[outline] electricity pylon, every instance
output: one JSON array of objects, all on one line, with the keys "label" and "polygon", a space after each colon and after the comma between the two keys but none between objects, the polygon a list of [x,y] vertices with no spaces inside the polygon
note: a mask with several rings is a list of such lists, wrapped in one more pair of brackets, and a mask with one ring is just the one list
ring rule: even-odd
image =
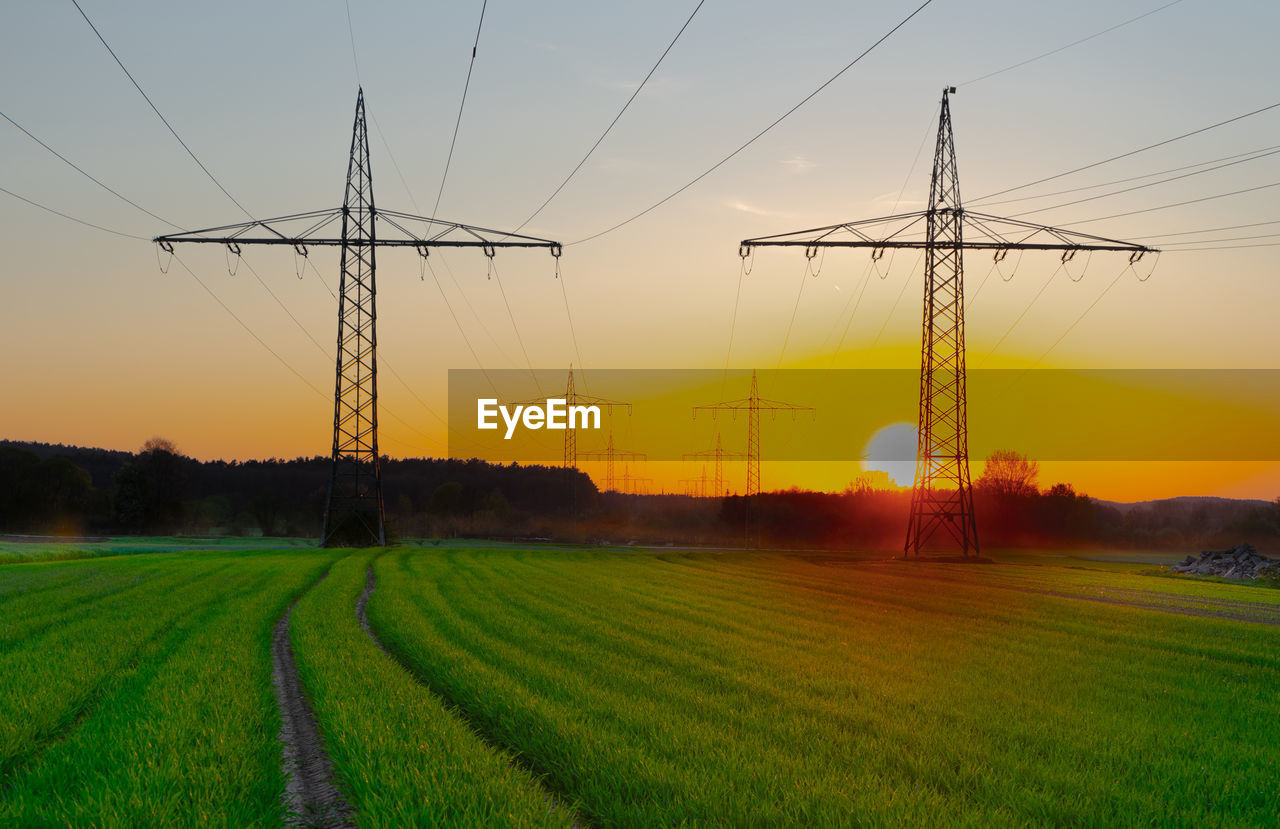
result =
[{"label": "electricity pylon", "polygon": [[768,411],[775,418],[778,411],[786,411],[792,414],[793,419],[802,411],[813,413],[817,411],[812,407],[765,399],[759,396],[757,373],[753,370],[748,398],[693,407],[694,417],[700,411],[710,411],[714,421],[719,411],[731,411],[736,416],[737,411],[746,410],[748,414],[748,433],[746,457],[747,461],[746,496],[752,496],[760,493],[760,411]]},{"label": "electricity pylon", "polygon": [[871,248],[874,256],[886,249],[913,248],[925,250],[925,283],[916,469],[904,553],[915,557],[938,529],[944,527],[966,556],[979,554],[968,458],[963,273],[963,250],[993,250],[998,262],[1011,250],[1061,250],[1064,264],[1078,251],[1128,251],[1132,264],[1154,248],[962,209],[949,101],[954,86],[943,91],[927,211],[870,219],[742,241],[739,252],[744,258],[756,246],[803,246],[811,259],[821,247]]},{"label": "electricity pylon", "polygon": [[637,495],[648,494],[648,484],[652,483],[653,479],[648,477],[634,476],[629,472],[629,466],[624,465],[624,471],[619,480],[621,481],[619,491],[625,494],[628,493]]},{"label": "electricity pylon", "polygon": [[[308,246],[340,246],[341,256],[331,474],[323,522],[321,545],[385,545],[386,539],[377,426],[376,248],[383,247],[413,247],[425,258],[433,247],[479,247],[491,259],[498,247],[547,247],[557,259],[562,249],[558,242],[375,208],[363,93],[360,88],[357,99],[343,207],[160,236],[153,240],[171,254],[175,243],[221,243],[238,256],[243,245],[289,245],[305,257]],[[341,227],[339,235],[328,235],[336,225]]]},{"label": "electricity pylon", "polygon": [[[710,457],[714,459],[713,496],[719,498],[727,495],[724,483],[723,462],[726,457],[735,458],[745,457],[745,453],[737,452],[724,452],[722,445],[721,433],[717,429],[714,448],[691,453],[686,453],[682,456],[682,460],[687,460]],[[703,469],[702,497],[706,497],[705,463]]]},{"label": "electricity pylon", "polygon": [[604,491],[617,491],[617,479],[615,475],[615,460],[646,460],[646,454],[634,451],[615,448],[613,431],[611,425],[605,449],[579,452],[578,457],[598,460],[602,459],[606,461],[606,473]]},{"label": "electricity pylon", "polygon": [[[679,479],[679,483],[685,486],[685,494],[691,497],[703,498],[707,497],[708,478],[706,465],[704,462],[701,467],[701,476],[692,478]],[[686,459],[690,456],[686,455]]]},{"label": "electricity pylon", "polygon": [[[577,406],[596,406],[601,408],[603,412],[612,415],[614,407],[625,407],[627,414],[631,414],[631,403],[613,400],[576,392],[574,370],[571,364],[568,373],[564,398],[568,409]],[[576,428],[566,428],[564,440],[563,467],[569,469],[578,467],[578,457]],[[521,401],[525,405],[531,404],[540,405],[545,404],[545,398]]]}]

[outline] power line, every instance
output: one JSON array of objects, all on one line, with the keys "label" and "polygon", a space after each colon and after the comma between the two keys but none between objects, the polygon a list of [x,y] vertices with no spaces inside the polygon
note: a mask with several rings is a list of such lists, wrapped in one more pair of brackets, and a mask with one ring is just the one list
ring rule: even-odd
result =
[{"label": "power line", "polygon": [[747,257],[742,257],[733,307],[729,337],[724,368],[722,375],[722,397],[727,374],[736,328],[736,321],[738,313],[743,279],[750,271],[747,266]]},{"label": "power line", "polygon": [[[427,259],[426,265],[430,268],[433,280],[458,330],[477,365],[486,378],[491,388],[496,392],[496,387],[493,383],[461,324],[460,319],[446,296],[433,265]],[[418,207],[418,203],[394,152],[375,115],[372,120],[379,137],[410,201],[416,211]],[[476,313],[465,293],[454,276],[451,268],[443,252],[438,252],[441,261],[468,309],[479,324],[484,332],[500,353],[505,355],[496,339],[489,330],[482,317]],[[348,0],[347,5],[349,34],[352,48],[353,62],[356,54],[353,28],[351,22]],[[358,61],[355,62],[358,83],[359,81],[359,74]],[[427,409],[434,415],[438,417],[428,405]],[[576,335],[575,337],[575,351],[576,349]],[[458,117],[461,118],[461,109]],[[479,30],[476,35],[478,40]],[[465,89],[464,91],[464,103],[465,101]],[[566,297],[566,309],[567,307],[567,295]],[[455,129],[455,140],[456,138],[456,127]],[[570,323],[572,330],[572,319]],[[412,394],[414,391],[409,389]],[[437,208],[439,202],[437,199]]]},{"label": "power line", "polygon": [[1280,243],[1263,243],[1261,244],[1235,245],[1226,245],[1213,247],[1181,248],[1175,251],[1178,253],[1208,251],[1226,250],[1279,247]]},{"label": "power line", "polygon": [[62,212],[20,195],[0,186],[0,191],[14,198],[45,211],[63,218],[97,230],[121,237],[143,241],[151,241],[145,237],[135,235],[115,230],[86,221]]},{"label": "power line", "polygon": [[987,358],[994,354],[994,353],[1013,331],[1042,296],[1054,280],[1058,272],[1064,270],[1065,266],[1065,261],[1060,263],[1057,269],[1052,273],[1032,299],[987,354]]},{"label": "power line", "polygon": [[[557,256],[556,263],[556,277],[560,284],[571,336],[571,339],[580,369],[585,369],[580,350],[578,345],[578,341],[570,307],[564,276],[560,268],[559,259]],[[584,389],[586,389],[585,372],[583,378]]]},{"label": "power line", "polygon": [[[842,332],[840,340],[832,354],[829,366],[833,365],[845,341],[869,283],[871,271],[874,267],[879,275],[873,251],[863,276],[862,283],[856,298],[853,302],[853,310]],[[889,214],[896,214],[927,141],[932,132],[936,117],[931,114],[908,172],[904,179],[903,184]],[[889,252],[889,262],[886,269],[886,276],[881,276],[882,281],[891,270],[897,254],[897,248]],[[898,304],[896,300],[888,316],[891,317]],[[843,315],[843,308],[836,320],[836,328]],[[881,335],[888,322],[887,318],[880,330]],[[823,344],[834,334],[834,328]],[[900,293],[898,298],[899,302],[904,293]],[[849,308],[849,302],[846,302],[845,309]],[[875,339],[879,340],[879,333]]]},{"label": "power line", "polygon": [[362,86],[356,46],[355,47],[354,33],[349,0],[345,0],[345,4],[348,27],[349,37],[354,68],[357,79],[358,86]]},{"label": "power line", "polygon": [[1183,0],[1172,0],[1172,1],[1149,11],[1052,50],[1005,67],[957,85],[961,86],[967,86],[1040,60],[1051,56],[1111,32],[1164,10],[1179,3]]},{"label": "power line", "polygon": [[[3,113],[0,113],[0,115],[26,134],[38,143],[43,147],[80,173],[122,200],[156,219],[177,228],[175,224],[153,213],[140,205],[135,203],[101,182],[32,134]],[[249,261],[240,256],[240,260],[250,271],[258,282],[263,288],[294,323],[297,327],[317,349],[325,359],[329,359],[329,354],[302,323],[297,318],[270,287]],[[244,321],[232,312],[208,287],[203,281],[199,279],[183,261],[179,259],[179,262],[205,289],[216,300],[235,318],[238,323],[265,347],[279,360],[288,368],[310,385],[312,385],[290,365],[281,358],[279,354],[275,352],[254,332],[249,327]],[[82,221],[37,204],[14,194],[9,194],[61,216],[83,224],[90,224]],[[126,236],[144,241],[148,241],[143,237],[139,237],[128,234],[119,234],[114,231],[91,224],[89,226],[102,230]],[[395,412],[389,410],[384,403],[383,410],[396,419],[404,423],[403,419],[398,416]],[[413,429],[424,437],[434,442],[434,439],[418,430]],[[440,417],[434,410],[427,406],[428,411],[438,418]],[[388,365],[387,367],[399,378],[399,375]],[[417,397],[416,393],[410,388],[410,393]],[[409,424],[405,423],[409,428],[414,429]],[[306,262],[311,263],[308,257]],[[418,401],[422,402],[420,396]],[[318,270],[316,273],[319,276]]]},{"label": "power line", "polygon": [[59,159],[103,189],[147,215],[175,228],[179,226],[155,214],[118,192],[87,172],[64,156],[4,113],[0,111],[0,116]]},{"label": "power line", "polygon": [[[41,146],[78,172],[115,196],[148,215],[173,227],[178,226],[150,211],[106,185],[31,133],[0,111],[0,115]],[[318,389],[275,351],[218,297],[191,269],[183,260],[178,259],[179,264],[234,318],[237,323],[287,368],[319,394]],[[280,299],[251,264],[241,256],[240,261],[245,264],[258,282],[284,312],[327,360],[328,354],[315,338]],[[16,198],[59,216],[109,233],[143,241],[150,241],[143,237],[121,233],[76,218],[52,209],[6,190],[2,191]],[[397,415],[388,411],[394,417],[400,419]]]},{"label": "power line", "polygon": [[848,300],[835,321],[835,325],[824,341],[824,347],[834,333],[835,329],[840,327],[840,320],[844,315],[844,311],[852,305],[852,311],[842,331],[841,336],[835,348],[832,352],[828,366],[832,368],[843,346],[866,291],[870,281],[871,272],[874,266],[874,258],[868,262],[864,270],[857,294]]},{"label": "power line", "polygon": [[427,258],[426,263],[436,286],[447,309],[450,313],[461,336],[481,372],[492,389],[496,392],[496,387],[488,374],[475,349],[462,326],[458,317],[441,286],[437,275],[431,262]]},{"label": "power line", "polygon": [[798,312],[806,284],[810,275],[812,260],[807,258],[805,264],[793,309],[778,359],[777,368],[781,368],[782,364]]},{"label": "power line", "polygon": [[[449,313],[473,358],[492,389],[496,392],[496,387],[479,358],[447,296],[444,292],[434,268],[429,259],[424,258],[425,263],[430,269],[433,280]],[[410,201],[416,212],[419,208],[412,190],[384,133],[375,115],[372,120],[379,137]],[[386,360],[384,356],[380,356],[381,362],[417,401],[434,417],[442,422],[448,428],[447,420],[443,417],[420,396]],[[354,65],[358,84],[361,84],[357,53],[351,16],[349,0],[347,0],[346,5],[348,29]],[[470,304],[465,295],[454,279],[456,287],[470,309]],[[487,327],[485,327],[483,321],[476,315],[477,319],[488,335]],[[441,253],[441,258],[447,269],[448,265]],[[393,415],[397,419],[404,423],[403,419]],[[336,296],[329,288],[331,295]],[[315,275],[320,276],[317,270]],[[327,282],[324,286],[328,289]],[[385,410],[385,402],[382,406]],[[434,440],[424,434],[430,440]],[[491,340],[494,338],[489,334]],[[450,277],[452,273],[450,268]]]},{"label": "power line", "polygon": [[1118,190],[1086,197],[1067,202],[1013,214],[1010,218],[1017,218],[1118,195],[1191,177],[1260,159],[1280,153],[1280,149],[1274,149],[1269,152],[1233,161],[1226,162],[1212,167],[1137,185]]},{"label": "power line", "polygon": [[77,9],[133,85],[175,138],[214,184],[240,209],[252,220],[254,216],[237,201],[199,159],[180,136],[138,83],[87,15],[80,6],[77,0],[71,0]]},{"label": "power line", "polygon": [[503,286],[493,257],[488,257],[488,263],[489,271],[497,284],[511,323],[526,363],[535,384],[541,395],[541,387],[531,362],[522,336],[520,332]]},{"label": "power line", "polygon": [[178,262],[205,291],[212,298],[252,337],[280,363],[323,399],[328,400],[329,396],[322,392],[268,344],[255,332],[224,302],[209,287],[177,254],[172,254],[174,260]]},{"label": "power line", "polygon": [[1131,211],[1067,223],[1059,223],[1056,227],[1067,227],[1102,220],[1130,216],[1199,203],[1236,195],[1253,192],[1280,186],[1280,181],[1229,192],[1212,195],[1184,201]]},{"label": "power line", "polygon": [[311,260],[309,256],[303,256],[304,263],[303,270],[310,264],[312,271],[321,284],[335,301],[338,299],[337,295],[325,280],[323,276]]},{"label": "power line", "polygon": [[1095,300],[1079,315],[1047,350],[1043,352],[1033,365],[1037,365],[1062,342],[1119,282],[1128,271],[1127,266],[1112,282],[1108,284]]},{"label": "power line", "polygon": [[687,28],[706,0],[699,0],[694,9],[636,89],[584,156],[565,178],[534,212],[512,232],[517,233],[536,217],[563,189],[580,170],[618,122],[642,90]]},{"label": "power line", "polygon": [[[465,293],[454,276],[446,258],[442,252],[436,252],[466,305],[486,335],[498,350],[500,354],[504,353],[482,318],[475,311]],[[407,195],[416,210],[418,209],[418,204],[397,159],[375,116],[372,120],[392,164],[399,177]],[[458,317],[450,306],[450,313],[463,338],[467,339]],[[428,259],[429,265],[437,286],[443,297],[444,293],[433,266]],[[472,353],[479,367],[484,370],[473,348]],[[446,306],[450,304],[445,296]]]},{"label": "power line", "polygon": [[917,256],[917,258],[907,273],[907,277],[904,281],[903,286],[884,321],[871,344],[871,348],[877,345],[891,320],[907,289],[912,283],[911,277],[914,273],[924,255],[923,249]]},{"label": "power line", "polygon": [[1168,248],[1171,246],[1194,245],[1251,240],[1276,238],[1279,234],[1275,233],[1254,235],[1204,239],[1200,239],[1177,242],[1169,242],[1161,243],[1163,248]]},{"label": "power line", "polygon": [[642,217],[688,189],[729,161],[773,129],[784,120],[811,100],[874,50],[934,1],[926,0],[922,4],[826,81],[767,126],[715,164],[670,194],[636,214],[604,230],[570,243],[566,246],[575,245],[590,241],[612,232]]},{"label": "power line", "polygon": [[1280,101],[1270,105],[1167,139],[1070,170],[1024,184],[987,194],[974,200],[980,202],[1001,195],[1030,187],[1080,172],[1131,156],[1209,131],[1228,124],[1280,107]]},{"label": "power line", "polygon": [[1249,156],[1261,157],[1261,154],[1280,149],[1280,144],[1176,167],[1154,172],[1056,191],[995,201],[976,200],[968,204],[969,207],[984,207],[1034,200],[1083,191],[1150,178],[1155,176],[1178,172],[1221,162],[1245,158]]},{"label": "power line", "polygon": [[476,57],[487,1],[483,0],[482,6],[465,83],[446,163],[442,177],[435,205],[432,211],[432,218],[437,215],[438,209],[446,183],[465,105],[469,85]]},{"label": "power line", "polygon": [[[384,356],[379,355],[379,360],[382,366],[388,370],[423,407],[425,409],[444,425],[448,428],[448,421],[443,417],[421,397],[417,393],[412,387],[389,363]],[[440,443],[424,433],[418,432],[434,442]],[[405,425],[410,425],[402,420]],[[381,407],[386,408],[385,403]]]},{"label": "power line", "polygon": [[249,270],[258,282],[282,310],[286,313],[296,326],[316,348],[326,360],[331,359],[331,355],[315,338],[280,299],[248,261],[240,255],[240,260]]},{"label": "power line", "polygon": [[[230,200],[252,219],[252,215],[230,194],[195,155],[143,90],[77,2],[73,0],[78,10],[123,71],[165,125],[197,164]],[[278,361],[314,391],[327,399],[325,395],[273,349],[204,283],[183,260],[175,256],[179,263],[216,302],[249,334]],[[54,155],[93,182],[130,205],[156,219],[173,227],[179,226],[139,205],[108,186],[72,162],[5,114],[0,113],[9,122]],[[327,358],[328,354],[318,342],[279,298],[250,263],[241,258],[259,283],[319,351]],[[84,221],[52,209],[0,187],[3,192],[39,208],[84,225],[116,235],[146,241],[146,238],[116,231]],[[427,439],[439,443],[413,427],[383,404],[384,411]],[[409,389],[419,401],[426,405],[416,393]],[[434,410],[427,406],[428,411],[438,418]],[[387,368],[400,378],[388,364]]]},{"label": "power line", "polygon": [[1200,230],[1186,231],[1176,233],[1164,234],[1141,237],[1136,237],[1140,240],[1147,240],[1168,238],[1178,236],[1193,235],[1230,230],[1242,229],[1269,225],[1280,224],[1280,220],[1269,221],[1218,227]]}]

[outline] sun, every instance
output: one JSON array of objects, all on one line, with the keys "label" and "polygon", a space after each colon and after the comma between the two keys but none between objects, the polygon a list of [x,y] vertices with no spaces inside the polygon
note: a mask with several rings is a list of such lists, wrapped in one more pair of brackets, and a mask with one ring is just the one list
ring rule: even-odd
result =
[{"label": "sun", "polygon": [[873,433],[863,449],[864,458],[861,463],[864,470],[879,470],[888,474],[898,486],[910,487],[914,479],[917,444],[917,428],[914,424],[903,421],[898,421],[882,427]]}]

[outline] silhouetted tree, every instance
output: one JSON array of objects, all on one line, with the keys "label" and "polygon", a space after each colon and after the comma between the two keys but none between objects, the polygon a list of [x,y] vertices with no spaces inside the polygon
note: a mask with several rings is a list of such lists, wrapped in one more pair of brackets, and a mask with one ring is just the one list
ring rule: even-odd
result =
[{"label": "silhouetted tree", "polygon": [[1038,473],[1038,463],[1013,450],[997,450],[987,457],[983,471],[974,486],[989,495],[1020,497],[1033,496],[1039,493],[1036,484]]}]

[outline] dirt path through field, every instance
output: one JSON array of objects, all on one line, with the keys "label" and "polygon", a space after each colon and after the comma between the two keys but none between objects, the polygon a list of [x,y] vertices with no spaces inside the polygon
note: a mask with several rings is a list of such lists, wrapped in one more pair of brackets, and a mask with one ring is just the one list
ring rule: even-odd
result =
[{"label": "dirt path through field", "polygon": [[273,684],[282,722],[279,739],[282,744],[282,766],[287,780],[284,801],[287,827],[354,827],[349,807],[335,784],[335,777],[312,711],[306,699],[298,673],[289,634],[289,626],[298,597],[275,625],[272,648]]},{"label": "dirt path through field", "polygon": [[[369,624],[366,611],[368,602],[376,589],[377,581],[372,561],[367,567],[366,584],[356,603],[356,614],[360,626],[379,650],[394,660],[430,692],[436,694],[435,690],[419,679],[417,674],[385,648]],[[589,829],[591,824],[564,803],[562,799],[553,792],[544,788],[543,794],[548,807],[572,816],[572,826],[576,829]],[[511,764],[528,772],[541,782],[543,776],[535,769],[520,762],[507,747],[488,738],[467,720],[478,738],[496,750],[509,754]],[[455,707],[455,712],[462,716]]]}]

